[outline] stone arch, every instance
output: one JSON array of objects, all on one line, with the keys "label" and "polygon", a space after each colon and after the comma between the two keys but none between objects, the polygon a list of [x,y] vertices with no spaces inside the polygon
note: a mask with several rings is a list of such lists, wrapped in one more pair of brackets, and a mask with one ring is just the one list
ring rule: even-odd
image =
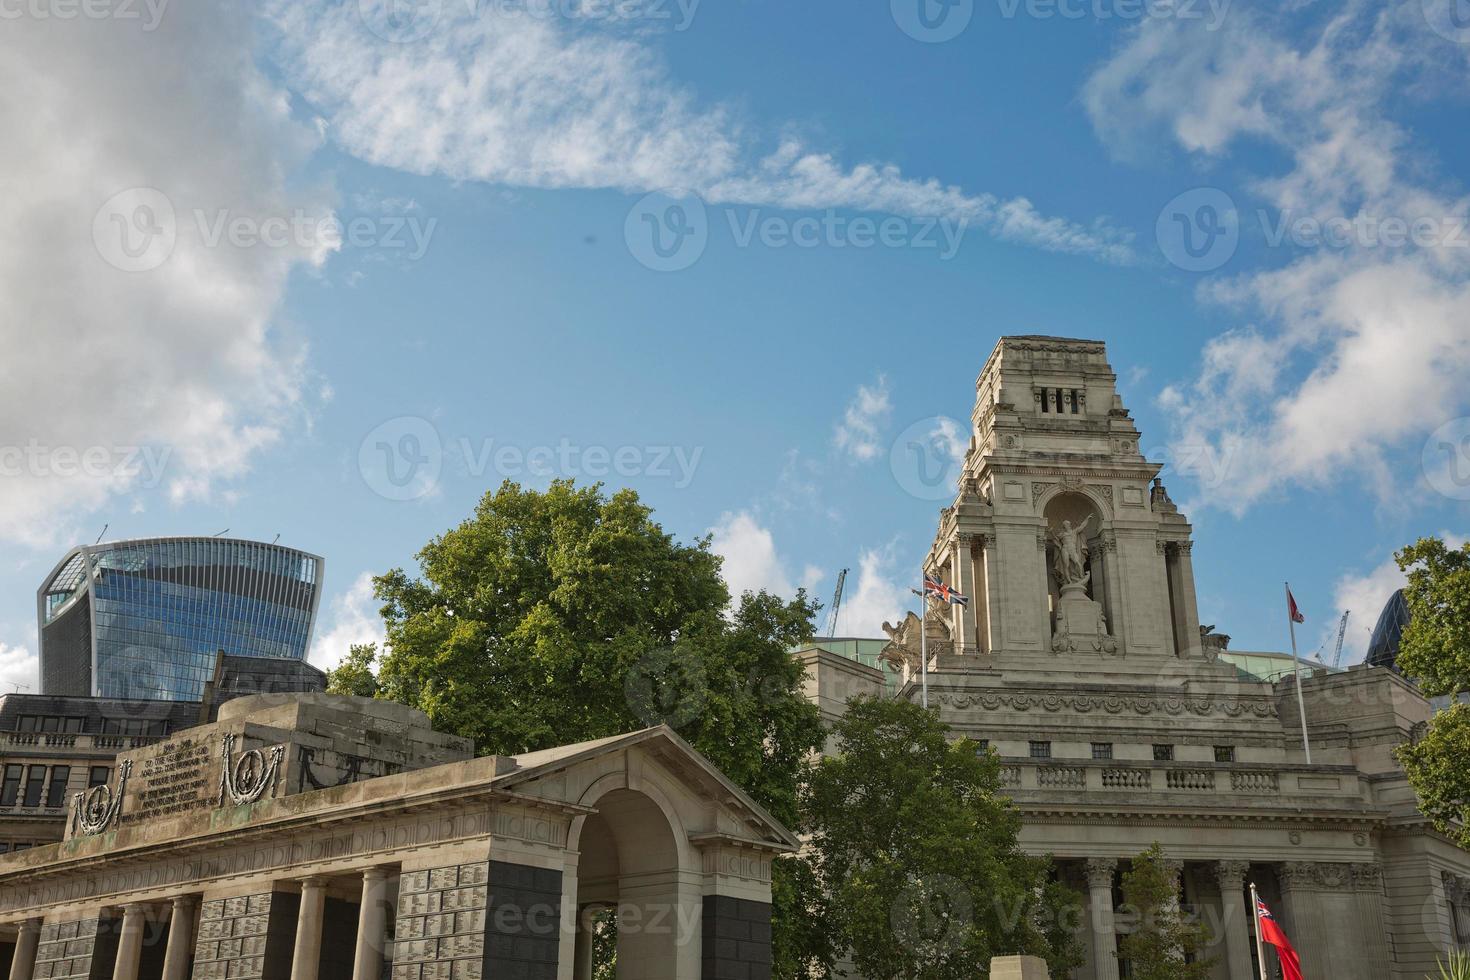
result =
[{"label": "stone arch", "polygon": [[588,912],[600,908],[617,909],[617,980],[657,980],[677,976],[698,976],[700,966],[702,874],[698,853],[689,842],[684,822],[667,794],[648,779],[631,780],[621,772],[605,775],[590,786],[578,802],[597,811],[574,819],[567,844],[578,852],[576,895],[577,930],[572,975],[576,980],[591,980],[592,942]]}]

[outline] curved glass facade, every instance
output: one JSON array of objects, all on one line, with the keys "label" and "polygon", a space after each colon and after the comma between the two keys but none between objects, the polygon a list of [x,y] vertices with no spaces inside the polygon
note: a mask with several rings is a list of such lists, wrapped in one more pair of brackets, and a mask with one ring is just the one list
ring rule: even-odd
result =
[{"label": "curved glass facade", "polygon": [[320,558],[277,545],[221,538],[165,538],[112,543],[79,549],[68,555],[43,585],[38,597],[43,692],[133,699],[198,700],[212,675],[217,654],[305,660],[319,598],[323,564]]},{"label": "curved glass facade", "polygon": [[1369,644],[1366,661],[1371,666],[1395,667],[1403,630],[1410,620],[1410,613],[1402,590],[1397,590],[1385,606],[1375,626]]}]

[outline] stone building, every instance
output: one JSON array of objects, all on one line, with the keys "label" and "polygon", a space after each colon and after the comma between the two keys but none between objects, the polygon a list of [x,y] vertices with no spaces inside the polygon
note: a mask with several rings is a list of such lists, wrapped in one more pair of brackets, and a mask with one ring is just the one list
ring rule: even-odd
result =
[{"label": "stone building", "polygon": [[74,795],[111,782],[118,752],[157,743],[180,731],[212,718],[222,703],[246,695],[267,692],[325,690],[325,673],[301,661],[217,654],[212,680],[206,683],[203,701],[163,701],[20,693],[0,696],[0,854],[62,840]]},{"label": "stone building", "polygon": [[[1157,478],[1161,468],[1140,452],[1140,435],[1118,395],[1103,343],[1045,337],[1003,337],[979,376],[970,444],[954,504],[944,509],[924,570],[972,598],[967,606],[931,606],[926,615],[929,700],[949,725],[1000,755],[1004,786],[1023,812],[1023,847],[1054,856],[1058,874],[1088,898],[1087,962],[1079,980],[1115,980],[1128,969],[1116,959],[1120,868],[1157,841],[1178,873],[1182,898],[1214,929],[1218,980],[1258,977],[1246,887],[1253,880],[1300,950],[1309,980],[1423,980],[1444,950],[1470,943],[1470,856],[1430,827],[1391,752],[1428,722],[1431,707],[1412,685],[1387,669],[1315,670],[1302,684],[1312,761],[1304,752],[1293,672],[1270,684],[1236,665],[1271,660],[1270,655],[1222,654],[1227,639],[1201,627],[1195,594],[1191,527]],[[798,653],[808,666],[808,691],[831,720],[854,692],[920,699],[918,615],[889,630],[886,671],[819,645]]]},{"label": "stone building", "polygon": [[514,757],[473,757],[468,741],[432,731],[422,712],[387,702],[309,693],[245,697],[220,706],[217,721],[117,755],[114,780],[73,797],[65,841],[0,856],[0,963],[12,980],[531,980],[591,980],[591,912],[616,906],[619,977],[652,980],[770,976],[770,861],[798,846],[792,835],[666,727]]}]

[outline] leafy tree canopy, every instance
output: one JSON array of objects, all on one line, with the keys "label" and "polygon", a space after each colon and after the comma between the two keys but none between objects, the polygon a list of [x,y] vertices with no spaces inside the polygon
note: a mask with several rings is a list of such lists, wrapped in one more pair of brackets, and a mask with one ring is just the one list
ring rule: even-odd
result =
[{"label": "leafy tree canopy", "polygon": [[326,689],[329,693],[372,698],[378,695],[380,687],[372,668],[377,656],[377,643],[351,645],[347,656],[337,667],[327,671]]},{"label": "leafy tree canopy", "polygon": [[[480,753],[517,754],[667,723],[788,827],[797,828],[797,784],[802,765],[824,743],[819,713],[802,695],[803,668],[787,651],[810,638],[816,607],[801,592],[790,602],[764,592],[744,594],[733,604],[708,538],[684,545],[665,532],[631,489],[607,496],[600,487],[557,481],[542,493],[508,482],[484,496],[468,520],[429,542],[418,555],[421,577],[397,569],[374,580],[386,625],[388,651],[378,678],[383,695],[426,711],[436,728],[471,738]],[[778,971],[807,956],[793,951],[820,930],[805,918],[813,904],[797,859],[777,861],[775,935]]]},{"label": "leafy tree canopy", "polygon": [[1214,960],[1197,956],[1199,951],[1207,948],[1210,940],[1209,930],[1203,923],[1187,918],[1181,910],[1177,875],[1166,864],[1160,846],[1156,843],[1132,861],[1130,869],[1121,876],[1124,905],[1129,914],[1131,928],[1119,943],[1119,956],[1128,960],[1133,980],[1208,980],[1213,974]]},{"label": "leafy tree canopy", "polygon": [[1025,855],[1016,843],[1021,821],[1014,805],[1000,794],[998,760],[967,740],[953,741],[936,714],[906,701],[856,698],[833,730],[837,753],[813,765],[802,802],[805,824],[813,830],[813,864],[830,906],[827,919],[834,947],[849,950],[857,972],[873,980],[967,980],[987,974],[992,956],[1037,955],[1047,959],[1055,976],[1063,975],[1080,961],[1062,909],[1077,906],[1077,895],[1048,880],[1050,861]]},{"label": "leafy tree canopy", "polygon": [[[1460,695],[1470,691],[1470,542],[1455,550],[1438,538],[1424,538],[1397,553],[1396,559],[1409,578],[1404,593],[1411,619],[1402,636],[1396,665],[1405,675],[1415,679],[1427,696]],[[1470,758],[1470,706],[1457,702],[1434,716],[1425,735],[1400,749],[1398,755],[1420,799],[1422,809],[1442,832],[1457,839],[1462,846],[1470,847],[1470,770],[1464,762]]]}]

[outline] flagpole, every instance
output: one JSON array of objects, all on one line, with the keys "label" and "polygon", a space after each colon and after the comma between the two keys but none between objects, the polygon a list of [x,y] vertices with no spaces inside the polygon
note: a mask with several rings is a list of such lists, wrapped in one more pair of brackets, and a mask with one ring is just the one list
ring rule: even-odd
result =
[{"label": "flagpole", "polygon": [[927,607],[928,599],[925,573],[921,570],[921,587],[919,592],[920,602],[921,650],[921,706],[927,710],[929,706],[927,672],[927,651],[926,647],[927,627]]},{"label": "flagpole", "polygon": [[1262,939],[1260,927],[1260,904],[1256,887],[1252,881],[1250,887],[1252,911],[1256,938],[1257,958],[1258,959],[1260,980],[1267,980],[1265,945]]},{"label": "flagpole", "polygon": [[1288,581],[1285,585],[1286,596],[1288,600],[1288,613],[1289,627],[1294,665],[1294,678],[1306,764],[1311,766],[1312,758],[1302,688],[1301,666],[1298,655],[1294,628],[1295,620],[1291,614],[1292,607],[1294,603]]}]

